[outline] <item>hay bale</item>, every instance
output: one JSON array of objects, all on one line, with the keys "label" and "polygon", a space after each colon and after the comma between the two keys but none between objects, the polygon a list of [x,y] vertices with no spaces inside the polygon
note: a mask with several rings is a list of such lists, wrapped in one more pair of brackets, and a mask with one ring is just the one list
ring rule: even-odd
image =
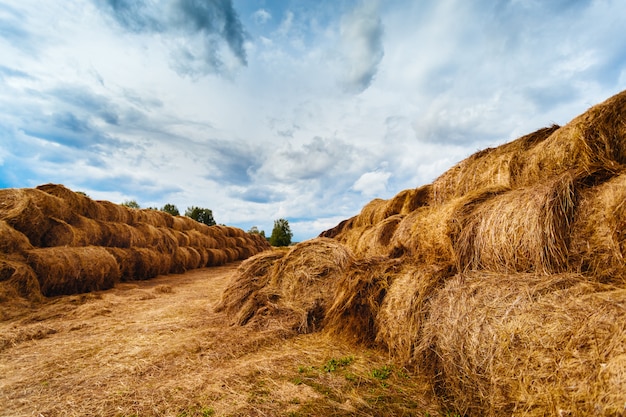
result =
[{"label": "hay bale", "polygon": [[103,247],[91,247],[71,247],[34,249],[27,252],[26,259],[30,267],[35,271],[41,287],[41,292],[46,296],[81,293],[110,288],[121,278],[117,262],[113,256]]},{"label": "hay bale", "polygon": [[361,235],[357,238],[356,243],[349,238],[345,245],[351,248],[356,255],[361,257],[378,256],[385,256],[389,254],[390,250],[390,244],[393,237],[398,226],[404,217],[404,215],[398,214],[385,219],[374,226],[365,229]]},{"label": "hay bale", "polygon": [[381,309],[383,301],[399,270],[401,264],[400,260],[380,257],[360,260],[352,262],[342,275],[340,275],[337,282],[334,286],[335,290],[331,305],[326,313],[323,323],[323,328],[336,337],[340,337],[352,342],[373,346],[378,332],[378,323],[376,319]]},{"label": "hay bale", "polygon": [[[34,272],[30,267],[21,260],[17,259],[11,259],[0,256],[0,303],[4,305],[2,310],[4,310],[17,299],[22,298],[34,302],[39,302],[43,300],[40,285]],[[8,312],[0,313],[0,319],[2,319],[3,314]]]},{"label": "hay bale", "polygon": [[73,227],[64,221],[53,217],[52,217],[47,219],[49,226],[46,232],[41,239],[40,247],[51,247],[74,246],[77,239]]},{"label": "hay bale", "polygon": [[0,191],[0,220],[3,220],[12,227],[27,236],[33,246],[40,246],[42,238],[51,226],[49,220],[51,216],[65,221],[71,219],[71,213],[65,201],[42,191],[34,189],[5,189]]},{"label": "hay bale", "polygon": [[4,221],[0,219],[0,252],[5,254],[22,253],[33,248],[30,242],[26,236],[12,227]]},{"label": "hay bale", "polygon": [[454,277],[432,298],[429,317],[424,327],[424,338],[418,350],[423,353],[420,370],[430,375],[444,410],[457,410],[462,415],[501,416],[544,416],[623,415],[626,411],[624,400],[626,391],[626,304],[626,290],[589,282],[583,277],[573,274],[560,274],[549,276],[526,274],[505,275],[493,273],[478,272]]},{"label": "hay bale", "polygon": [[136,247],[130,248],[119,248],[113,247],[105,249],[115,258],[119,266],[121,281],[126,281],[145,280],[153,278],[159,275],[164,275],[169,273],[171,266],[171,255],[164,254],[149,248],[140,248]]},{"label": "hay bale", "polygon": [[411,366],[416,358],[416,347],[423,338],[423,327],[430,314],[429,301],[435,292],[444,285],[446,279],[454,275],[454,268],[450,265],[416,265],[404,264],[400,270],[396,273],[383,300],[378,313],[375,317],[376,335],[376,341],[387,347],[390,355],[395,362]]},{"label": "hay bale", "polygon": [[127,248],[132,247],[144,247],[147,245],[146,238],[143,233],[136,228],[125,223],[104,221],[100,223],[102,234],[102,246]]},{"label": "hay bale", "polygon": [[97,200],[96,202],[100,205],[100,210],[99,217],[95,218],[97,220],[105,221],[107,222],[122,223],[129,224],[132,220],[132,214],[129,208],[124,206],[113,203],[109,201],[103,200]]},{"label": "hay bale", "polygon": [[202,258],[198,251],[191,247],[178,247],[175,251],[172,257],[170,272],[180,274],[185,272],[189,270],[195,269],[201,266]]},{"label": "hay bale", "polygon": [[528,151],[538,144],[544,141],[560,128],[556,124],[550,127],[541,129],[495,148],[488,148],[475,153],[448,170],[434,181],[432,185],[432,193],[433,203],[442,204],[449,200],[461,197],[469,193],[486,188],[495,187],[513,188],[518,184],[519,166]]},{"label": "hay bale", "polygon": [[341,241],[341,236],[348,231],[353,229],[357,216],[355,216],[348,219],[342,221],[336,226],[332,228],[322,232],[318,237],[335,238]]},{"label": "hay bale", "polygon": [[64,200],[68,205],[72,212],[78,215],[94,219],[101,218],[103,214],[102,206],[95,201],[85,195],[73,191],[60,184],[46,184],[35,187],[36,189]]},{"label": "hay bale", "polygon": [[576,190],[577,172],[570,171],[533,186],[513,190],[493,197],[481,203],[459,220],[461,224],[461,230],[454,244],[459,270],[488,270],[498,272],[540,272],[546,274],[565,271],[568,266],[568,255],[570,228],[573,218],[576,199]]},{"label": "hay bale", "polygon": [[74,235],[74,246],[106,246],[106,242],[105,240],[101,221],[96,220],[82,216],[78,216],[72,223]]},{"label": "hay bale", "polygon": [[267,285],[271,276],[271,270],[277,262],[285,256],[286,252],[281,250],[275,250],[262,253],[252,257],[243,262],[239,267],[236,274],[222,294],[220,301],[214,309],[218,312],[224,312],[232,319],[232,324],[242,325],[246,324],[260,307],[259,303],[262,299],[254,296]]},{"label": "hay bale", "polygon": [[473,208],[494,197],[507,191],[507,188],[492,188],[478,191],[459,198],[454,199],[442,205],[421,207],[407,215],[401,220],[397,227],[390,244],[390,253],[395,257],[406,254],[418,262],[429,264],[458,264],[454,243],[461,231],[461,221]]},{"label": "hay bale", "polygon": [[581,195],[579,208],[576,215],[576,219],[572,227],[570,263],[574,270],[594,277],[601,282],[612,283],[622,287],[626,287],[626,172],[621,174],[603,184],[585,191]]}]

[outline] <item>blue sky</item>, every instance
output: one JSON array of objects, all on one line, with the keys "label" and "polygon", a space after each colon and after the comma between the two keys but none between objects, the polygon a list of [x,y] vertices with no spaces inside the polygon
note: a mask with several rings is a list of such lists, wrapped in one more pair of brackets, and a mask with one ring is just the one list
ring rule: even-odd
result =
[{"label": "blue sky", "polygon": [[429,183],[451,166],[479,149],[500,144],[553,123],[562,124],[626,87],[626,7],[621,0],[480,0],[363,0],[62,0],[0,1],[0,187],[32,187],[52,181],[97,198],[119,202],[134,199],[144,208],[173,203],[182,211],[192,205],[212,208],[216,221],[249,229],[253,224],[270,234],[274,219],[288,218],[295,240],[305,240],[355,214],[372,198],[389,198],[400,191]]}]

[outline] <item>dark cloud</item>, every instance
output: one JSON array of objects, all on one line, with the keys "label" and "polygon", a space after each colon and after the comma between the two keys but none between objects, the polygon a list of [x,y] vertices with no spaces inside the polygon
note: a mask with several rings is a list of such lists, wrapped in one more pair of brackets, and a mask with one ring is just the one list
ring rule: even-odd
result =
[{"label": "dark cloud", "polygon": [[113,145],[120,143],[92,125],[88,119],[79,116],[71,112],[57,113],[45,118],[33,121],[32,125],[28,127],[24,126],[24,131],[27,135],[72,148],[81,149],[92,149],[104,144]]},{"label": "dark cloud", "polygon": [[93,93],[87,89],[79,87],[69,86],[63,86],[53,89],[48,93],[52,95],[58,100],[71,106],[80,111],[91,115],[95,115],[107,123],[113,125],[118,125],[120,120],[116,106],[112,104],[108,98]]},{"label": "dark cloud", "polygon": [[103,2],[95,0],[96,4],[112,16],[124,29],[137,33],[157,33],[164,37],[171,48],[173,68],[181,74],[196,77],[212,73],[227,74],[232,66],[222,47],[224,44],[238,65],[247,66],[247,58],[244,46],[246,33],[231,0],[184,0],[160,1],[148,3],[142,0],[107,0]]},{"label": "dark cloud", "polygon": [[277,192],[270,187],[259,185],[254,185],[241,192],[232,192],[231,196],[239,198],[245,201],[264,204],[268,203],[272,203],[286,200],[286,195],[282,193]]},{"label": "dark cloud", "polygon": [[250,185],[253,181],[253,177],[256,171],[262,164],[263,157],[260,150],[255,148],[251,145],[238,142],[218,140],[209,141],[205,150],[208,155],[206,162],[210,173],[208,178],[230,185]]}]

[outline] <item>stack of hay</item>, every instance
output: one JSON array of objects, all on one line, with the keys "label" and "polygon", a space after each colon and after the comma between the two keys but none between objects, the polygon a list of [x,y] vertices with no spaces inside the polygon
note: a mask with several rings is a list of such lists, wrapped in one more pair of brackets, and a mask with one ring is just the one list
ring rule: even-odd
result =
[{"label": "stack of hay", "polygon": [[45,296],[77,293],[109,288],[119,281],[148,279],[161,274],[180,273],[197,268],[220,265],[237,260],[243,260],[271,247],[260,235],[247,233],[237,228],[222,226],[207,226],[187,217],[173,216],[161,211],[132,209],[106,201],[95,201],[79,193],[75,193],[61,185],[48,184],[32,189],[0,189],[0,302],[17,298],[36,299]]},{"label": "stack of hay", "polygon": [[[404,191],[389,200],[373,200],[356,216],[281,255],[266,254],[246,260],[222,301],[221,308],[240,314],[238,323],[271,323],[279,320],[294,331],[313,331],[321,328],[341,337],[386,348],[396,361],[428,377],[441,403],[441,411],[454,410],[463,415],[502,416],[626,415],[626,91],[596,106],[563,127],[551,126],[496,148],[477,152],[426,186]],[[305,275],[297,282],[311,286],[311,291],[300,288],[301,297],[292,297],[293,270]],[[298,265],[305,258],[305,269]]]}]

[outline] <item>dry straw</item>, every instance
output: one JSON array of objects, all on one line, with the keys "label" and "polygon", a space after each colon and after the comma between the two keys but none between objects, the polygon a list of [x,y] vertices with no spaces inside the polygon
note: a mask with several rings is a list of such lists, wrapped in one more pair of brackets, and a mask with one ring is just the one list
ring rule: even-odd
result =
[{"label": "dry straw", "polygon": [[35,188],[65,201],[72,212],[78,215],[93,219],[100,218],[104,215],[102,205],[83,194],[75,192],[59,184],[44,184]]},{"label": "dry straw", "polygon": [[529,274],[506,275],[482,272],[477,272],[450,279],[443,290],[439,291],[431,302],[430,312],[419,349],[422,354],[420,369],[433,378],[433,384],[444,408],[457,410],[463,415],[500,416],[579,416],[588,415],[613,416],[626,414],[624,395],[626,388],[626,291],[588,282],[585,278],[574,274],[557,274],[549,276]]},{"label": "dry straw", "polygon": [[34,249],[27,252],[27,262],[35,272],[40,283],[42,295],[48,296],[79,293],[110,288],[121,278],[117,262],[113,256],[102,247],[64,247],[62,248],[52,248]]},{"label": "dry straw", "polygon": [[626,263],[625,259],[626,251],[626,174],[622,173],[609,181],[596,187],[585,191],[582,196],[572,233],[571,268],[594,277],[599,281],[613,283],[624,288],[626,284]]},{"label": "dry straw", "polygon": [[570,228],[573,218],[576,199],[576,181],[577,173],[571,171],[552,178],[545,182],[507,192],[493,197],[479,204],[465,216],[460,218],[461,230],[454,245],[458,258],[459,270],[487,270],[501,272],[541,272],[546,274],[565,271],[568,265],[568,253]]},{"label": "dry straw", "polygon": [[18,253],[22,253],[33,248],[26,236],[13,228],[3,220],[0,220],[0,253],[9,254]]},{"label": "dry straw", "polygon": [[0,254],[0,302],[3,306],[0,313],[0,319],[3,319],[4,313],[8,314],[9,307],[11,303],[20,299],[24,299],[37,302],[42,300],[42,296],[40,286],[34,271],[20,259],[15,257],[7,258]]}]

